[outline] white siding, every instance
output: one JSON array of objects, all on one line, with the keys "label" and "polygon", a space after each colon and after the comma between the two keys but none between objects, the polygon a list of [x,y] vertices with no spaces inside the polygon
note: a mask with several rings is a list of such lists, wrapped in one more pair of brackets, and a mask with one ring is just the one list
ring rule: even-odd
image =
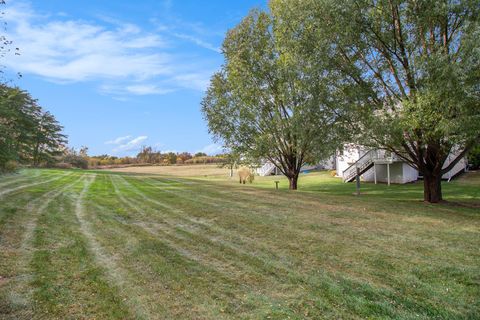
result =
[{"label": "white siding", "polygon": [[343,172],[351,165],[357,161],[360,157],[366,153],[366,149],[360,146],[352,145],[346,145],[344,150],[337,152],[336,161],[336,170],[338,176],[342,176]]},{"label": "white siding", "polygon": [[[367,152],[367,150],[361,146],[349,144],[344,147],[344,150],[337,152],[335,163],[337,175],[341,177],[347,168],[358,160],[361,156]],[[408,183],[418,180],[419,175],[418,171],[410,166],[406,162],[400,161],[394,161],[390,166],[390,173],[391,183]],[[467,162],[466,158],[461,159],[451,171],[443,175],[442,179],[449,179],[457,174],[466,168]],[[387,164],[376,164],[377,182],[387,182]],[[373,182],[374,178],[373,168],[370,169],[361,176],[364,181]],[[443,167],[446,167],[455,157],[455,156],[460,151],[454,151],[447,159]]]},{"label": "white siding", "polygon": [[407,163],[403,163],[403,183],[407,183],[412,182],[418,180],[418,178],[419,174],[417,170],[413,168],[409,165]]}]

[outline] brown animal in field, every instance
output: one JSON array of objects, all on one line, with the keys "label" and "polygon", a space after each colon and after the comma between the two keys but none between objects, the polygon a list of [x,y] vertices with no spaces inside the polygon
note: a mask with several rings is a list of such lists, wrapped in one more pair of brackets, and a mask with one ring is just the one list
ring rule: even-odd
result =
[{"label": "brown animal in field", "polygon": [[246,167],[241,167],[238,169],[239,181],[239,182],[245,184],[248,179],[249,183],[252,183],[254,179],[254,175],[252,171],[248,168]]}]

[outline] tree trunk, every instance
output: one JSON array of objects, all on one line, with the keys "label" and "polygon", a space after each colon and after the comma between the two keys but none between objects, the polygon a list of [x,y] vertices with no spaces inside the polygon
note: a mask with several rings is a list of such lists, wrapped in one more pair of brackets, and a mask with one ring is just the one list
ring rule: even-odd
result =
[{"label": "tree trunk", "polygon": [[39,143],[36,143],[34,150],[33,159],[33,166],[36,167],[38,166],[38,162],[39,148]]},{"label": "tree trunk", "polygon": [[424,174],[424,201],[427,202],[433,203],[437,203],[443,200],[442,196],[441,183],[441,174],[435,174],[437,175],[429,174]]},{"label": "tree trunk", "polygon": [[295,173],[288,177],[289,183],[289,189],[292,190],[297,190],[298,174],[299,173]]}]

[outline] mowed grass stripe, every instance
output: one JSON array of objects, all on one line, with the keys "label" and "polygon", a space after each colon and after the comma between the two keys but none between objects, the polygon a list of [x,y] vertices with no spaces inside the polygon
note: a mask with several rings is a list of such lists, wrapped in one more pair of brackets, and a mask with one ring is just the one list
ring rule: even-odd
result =
[{"label": "mowed grass stripe", "polygon": [[34,239],[35,253],[31,266],[34,271],[34,281],[32,282],[35,314],[37,318],[59,319],[82,318],[115,319],[131,319],[135,318],[124,302],[122,294],[117,288],[110,283],[106,270],[99,264],[90,248],[89,240],[82,231],[81,226],[76,214],[78,200],[85,185],[93,176],[87,175],[80,183],[76,184],[67,192],[62,194],[56,201],[52,201],[39,219]]},{"label": "mowed grass stripe", "polygon": [[41,173],[41,170],[23,170],[18,173],[14,173],[7,176],[1,176],[1,178],[0,189],[4,188],[12,184],[39,177]]},{"label": "mowed grass stripe", "polygon": [[8,304],[12,318],[26,318],[34,316],[34,308],[31,296],[32,291],[29,287],[29,283],[31,283],[33,275],[30,264],[32,260],[35,248],[31,245],[40,215],[46,210],[50,203],[76,184],[82,180],[82,177],[78,178],[72,182],[73,177],[59,179],[57,183],[59,186],[47,192],[27,203],[22,214],[17,217],[17,221],[11,223],[14,225],[21,222],[22,228],[16,229],[24,231],[21,234],[7,235],[11,242],[10,244],[11,252],[15,254],[16,260],[14,265],[16,274],[9,275],[9,280],[2,293],[3,304]]},{"label": "mowed grass stripe", "polygon": [[[374,270],[378,269],[378,263],[383,260],[389,260],[390,256],[388,249],[390,247],[395,247],[395,238],[391,241],[385,241],[385,251],[383,251],[383,248],[377,248],[369,246],[368,243],[364,246],[360,244],[366,239],[357,239],[360,240],[356,242],[354,238],[346,239],[342,239],[346,247],[349,245],[353,247],[354,250],[346,250],[345,254],[346,257],[351,256],[355,257],[357,255],[359,258],[366,253],[368,254],[370,250],[370,256],[374,256],[375,260],[373,261],[373,265],[368,265],[366,266],[362,265],[350,266],[351,271],[349,272],[352,276],[356,275],[354,270],[360,267],[360,275],[365,272],[365,268],[370,269],[373,276],[375,272],[378,274],[378,270],[376,271]],[[397,278],[401,280],[400,283],[395,283],[395,280],[392,284],[392,290],[397,290],[398,287],[404,288],[406,284],[404,283],[404,279],[401,274],[401,276],[396,277],[397,275],[391,273],[387,268],[386,273],[380,273],[377,277],[380,283],[387,284],[387,286],[390,286],[389,281],[392,278]],[[399,230],[394,230],[393,234],[399,233],[401,236],[401,228],[397,229]],[[440,250],[437,250],[437,253],[440,259],[442,256],[441,248]],[[371,231],[375,233],[376,224],[372,224],[373,229]],[[374,237],[370,237],[372,242],[379,241]],[[411,226],[409,225],[402,229],[405,229],[402,231],[407,231]],[[323,248],[325,248],[327,252],[332,250],[327,246]],[[440,267],[444,261],[440,261],[437,266]],[[403,253],[409,253],[409,250],[402,250]],[[370,232],[370,230],[363,230],[363,233]],[[365,278],[366,281],[370,281],[373,279],[369,278]],[[453,262],[451,259],[447,265],[451,264]],[[309,244],[312,244],[312,239],[310,239]],[[431,257],[427,257],[425,260],[431,259]],[[395,259],[395,263],[399,261],[399,259]],[[418,296],[421,297],[421,292],[419,292]],[[331,243],[332,247],[336,243]],[[359,277],[360,280],[365,277]],[[127,179],[131,179],[130,175]],[[334,225],[334,229],[338,229]],[[358,250],[359,246],[362,250]],[[432,248],[428,247],[428,251]],[[304,254],[303,257],[308,256]],[[423,240],[422,238],[417,240]],[[342,256],[338,257],[342,259]],[[409,259],[408,255],[406,258]],[[355,250],[357,251],[355,255]],[[368,239],[368,235],[366,238]],[[348,270],[348,266],[346,269]],[[386,279],[384,278],[386,275]],[[367,250],[367,252],[364,251]],[[358,210],[357,213],[358,215]],[[300,249],[302,248],[297,248]],[[340,259],[335,259],[338,260]]]},{"label": "mowed grass stripe", "polygon": [[57,173],[55,177],[49,179],[37,181],[31,183],[25,184],[11,188],[5,189],[1,191],[0,192],[0,198],[4,197],[6,195],[31,187],[37,186],[43,184],[49,183],[60,179],[63,177],[61,176],[66,176],[72,174],[71,172],[63,172],[65,173],[58,175]]},{"label": "mowed grass stripe", "polygon": [[[58,172],[54,175],[57,177],[47,182],[39,184],[29,183],[31,185],[20,191],[9,194],[7,198],[0,202],[0,240],[3,227],[11,227],[10,218],[22,217],[21,213],[24,214],[28,214],[30,210],[34,209],[38,202],[48,196],[46,193],[59,187],[70,181],[74,178],[80,175],[64,174],[59,175]],[[51,174],[47,176],[51,178]]]},{"label": "mowed grass stripe", "polygon": [[[39,168],[34,170],[23,170],[16,174],[12,174],[11,178],[1,184],[0,185],[0,191],[6,191],[13,187],[17,187],[22,185],[23,183],[28,182],[30,183],[37,182],[50,178],[53,176],[58,177],[59,173],[58,171],[53,171],[46,169],[40,170]],[[70,172],[63,172],[64,174]]]},{"label": "mowed grass stripe", "polygon": [[[235,298],[226,294],[225,287],[236,287],[231,284],[233,276],[219,273],[210,263],[200,263],[196,261],[184,250],[179,251],[177,245],[171,246],[172,242],[166,237],[160,233],[152,233],[144,227],[134,223],[128,224],[117,218],[113,212],[109,216],[107,208],[99,206],[97,211],[102,213],[102,222],[99,222],[98,230],[104,233],[105,243],[114,246],[109,249],[123,258],[124,262],[136,276],[139,282],[145,282],[145,299],[156,299],[164,302],[169,309],[167,318],[199,318],[216,319],[221,317],[222,312],[228,312],[230,305],[242,304]],[[223,301],[219,306],[214,306]]]},{"label": "mowed grass stripe", "polygon": [[[92,218],[96,218],[98,236],[103,236],[104,246],[110,248],[110,252],[123,260],[134,278],[140,283],[144,283],[145,293],[141,298],[151,302],[157,313],[164,314],[164,318],[172,318],[183,317],[187,314],[191,315],[196,314],[196,318],[202,319],[207,318],[212,318],[212,310],[207,312],[208,306],[212,307],[216,304],[215,300],[211,300],[207,297],[202,297],[202,294],[195,295],[193,287],[188,288],[193,292],[186,291],[181,288],[189,285],[190,277],[181,276],[181,272],[187,269],[196,274],[199,266],[184,254],[169,246],[171,242],[165,237],[153,235],[140,225],[144,214],[135,217],[135,212],[130,211],[133,207],[138,208],[137,204],[129,205],[123,203],[121,208],[111,206],[116,202],[108,197],[109,189],[101,189],[90,195],[96,199],[94,209],[98,211]],[[196,306],[192,304],[192,300],[209,301]],[[213,318],[221,318],[220,306]],[[204,277],[194,277],[193,281],[198,281]],[[210,284],[204,278],[202,286]],[[154,301],[163,301],[160,305],[155,305]],[[157,213],[165,208],[160,206],[160,210],[152,210]],[[214,278],[218,280],[218,272]],[[211,268],[208,272],[215,272]],[[132,221],[132,216],[137,219]],[[206,313],[211,316],[202,315]]]},{"label": "mowed grass stripe", "polygon": [[2,215],[2,223],[0,226],[0,242],[2,259],[0,264],[1,268],[0,276],[2,276],[4,286],[0,286],[0,313],[9,313],[15,311],[13,318],[20,317],[17,312],[30,314],[31,310],[26,297],[22,296],[21,290],[25,288],[24,293],[30,289],[25,289],[27,283],[30,279],[31,274],[27,266],[31,259],[32,250],[29,243],[39,215],[53,199],[59,195],[57,190],[67,190],[64,185],[72,181],[75,177],[62,175],[61,178],[42,186],[40,190],[37,185],[34,193],[25,192],[9,197],[9,201],[2,203],[8,207],[2,206],[2,212],[5,211],[12,213],[7,215]]},{"label": "mowed grass stripe", "polygon": [[142,294],[143,290],[141,286],[136,285],[136,281],[130,278],[126,271],[117,262],[114,254],[109,254],[98,240],[93,228],[92,223],[87,217],[88,213],[86,211],[85,199],[91,185],[95,181],[96,175],[86,182],[79,196],[77,197],[75,205],[75,214],[80,224],[80,228],[83,234],[88,240],[90,251],[93,252],[95,259],[100,266],[105,269],[108,277],[110,281],[119,291],[124,292],[125,297],[124,301],[132,311],[136,319],[154,319],[154,315],[150,312],[150,306],[146,305],[144,301],[139,298]]},{"label": "mowed grass stripe", "polygon": [[[37,318],[61,319],[74,318],[126,319],[132,318],[173,319],[266,319],[392,318],[399,319],[450,319],[477,318],[480,309],[478,277],[480,270],[479,234],[480,222],[472,209],[449,206],[430,206],[403,200],[402,206],[390,207],[396,201],[334,193],[278,192],[217,182],[197,180],[192,184],[186,179],[169,180],[144,176],[98,173],[94,179],[88,172],[75,172],[72,176],[13,192],[0,205],[0,209],[17,209],[5,220],[9,246],[20,252],[23,231],[34,225],[33,250],[28,245],[25,251],[33,255],[31,267],[34,281],[26,283],[26,289],[33,292],[33,309]],[[63,173],[53,170],[41,174],[47,180]],[[0,318],[6,317],[2,312],[10,307],[0,300]],[[15,256],[8,264],[13,267],[22,260]],[[41,203],[51,196],[55,196],[45,207]],[[10,318],[22,318],[18,312],[9,314]],[[28,201],[43,195],[37,202]]]},{"label": "mowed grass stripe", "polygon": [[[182,232],[184,237],[192,232],[207,233],[214,233],[213,237],[207,239],[210,241],[217,242],[217,240],[221,240],[220,235],[231,237],[232,233],[232,230],[224,230],[215,225],[209,220],[196,217],[195,219],[189,216],[196,214],[192,210],[188,211],[182,209],[178,209],[170,212],[162,218],[162,224],[157,223],[153,221],[157,228],[162,228],[162,225],[166,225],[173,226],[179,236]],[[151,199],[151,197],[146,197],[145,193],[138,188],[135,193],[142,193],[142,199],[146,198]],[[141,206],[141,202],[134,205],[137,207]],[[135,187],[129,184],[130,189]],[[131,196],[130,202],[134,201]],[[175,220],[171,219],[174,215]],[[206,209],[203,206],[201,210]],[[155,201],[151,204],[154,205]],[[165,208],[165,205],[161,206]]]},{"label": "mowed grass stripe", "polygon": [[[187,202],[190,208],[195,207],[196,211],[212,215],[207,219],[202,219],[211,222],[201,224],[191,229],[205,235],[209,235],[213,241],[221,241],[234,247],[238,250],[238,246],[245,247],[248,252],[258,256],[262,256],[268,260],[280,260],[284,263],[288,261],[287,255],[276,255],[272,253],[271,246],[278,246],[280,252],[292,237],[299,237],[299,230],[295,224],[288,224],[284,221],[279,221],[279,218],[272,220],[268,219],[273,210],[268,211],[262,206],[253,205],[250,198],[250,207],[242,206],[241,201],[227,201],[215,199],[215,203],[210,204],[199,195],[197,199],[193,198],[190,192],[183,193],[169,192],[179,198],[189,200],[177,203],[181,206]],[[305,237],[305,243],[312,242],[312,234],[308,233],[300,237]],[[296,262],[287,263],[284,267],[289,268],[293,265],[302,263],[297,258]],[[297,208],[289,208],[285,216],[292,216],[292,214]],[[271,235],[282,234],[284,242]],[[194,210],[190,210],[189,215],[195,215]],[[161,192],[165,191],[160,186],[158,191]],[[265,236],[266,239],[259,239],[259,236]],[[145,192],[151,192],[147,189],[141,189]],[[239,231],[238,225],[243,226]],[[137,183],[144,183],[143,179]],[[206,187],[201,190],[209,190]],[[253,235],[250,230],[255,231]],[[265,225],[264,229],[260,224]],[[296,227],[294,228],[288,228],[292,226]],[[306,232],[303,230],[302,235]],[[269,246],[264,245],[266,242]],[[223,238],[219,237],[220,234]]]},{"label": "mowed grass stripe", "polygon": [[[146,211],[151,211],[158,213],[154,208],[150,207],[143,209],[139,208],[142,204],[131,198],[128,200],[121,196],[122,202],[130,208],[142,215],[142,221],[137,220],[125,222],[142,228],[153,235],[159,237],[171,247],[185,257],[203,265],[212,267],[217,272],[233,277],[242,276],[248,266],[243,263],[237,267],[226,255],[225,248],[219,251],[221,255],[214,255],[215,251],[205,245],[205,241],[213,244],[220,240],[227,248],[235,251],[239,251],[243,254],[248,255],[251,250],[247,251],[235,246],[227,245],[216,235],[212,237],[203,237],[201,242],[194,238],[196,233],[204,233],[204,228],[209,226],[203,223],[192,225],[192,220],[184,219],[181,215],[177,215],[173,218],[167,214],[161,215],[161,221],[155,220],[155,217],[148,219],[146,216]],[[116,194],[121,194],[117,186],[115,186]],[[197,247],[200,242],[202,250]]]},{"label": "mowed grass stripe", "polygon": [[[218,246],[215,248],[208,248],[207,252],[220,252],[224,255],[227,250],[225,245],[221,244],[213,243],[214,246]],[[210,245],[212,245],[210,239],[196,235],[189,235],[194,238],[194,243],[202,243],[205,247],[205,243],[210,241]],[[269,266],[269,264],[264,261],[258,261],[256,270],[265,269],[265,266]],[[270,265],[270,268],[267,267],[264,272],[266,275],[271,274],[275,274],[277,270],[272,269]],[[231,261],[242,261],[244,257],[237,257],[238,258]],[[293,277],[294,282],[297,282],[298,278],[298,274],[297,277]],[[238,255],[237,250],[231,250],[234,254]],[[284,271],[288,270],[285,268],[280,268],[280,270]],[[249,269],[245,265],[241,266],[245,269]],[[183,234],[187,233],[189,232],[182,230]],[[282,278],[281,274],[278,278]],[[177,230],[182,229],[177,227]],[[257,258],[255,256],[254,260]],[[253,257],[248,257],[251,258]],[[289,277],[284,277],[287,278]]]},{"label": "mowed grass stripe", "polygon": [[[425,228],[425,225],[413,223],[418,221],[416,218],[398,216],[398,223],[394,223],[385,230],[376,226],[375,220],[379,220],[391,219],[391,215],[389,215],[385,212],[370,212],[363,208],[364,214],[360,215],[352,210],[352,205],[346,211],[344,207],[333,211],[335,221],[332,225],[332,209],[317,200],[317,205],[321,208],[317,211],[312,208],[305,208],[301,206],[292,205],[274,210],[269,210],[280,217],[278,221],[269,221],[269,223],[280,225],[283,230],[288,229],[289,226],[296,226],[294,231],[296,235],[303,235],[307,231],[311,229],[315,222],[321,222],[325,224],[322,229],[331,232],[337,230],[341,231],[341,229],[335,228],[335,225],[348,225],[349,228],[356,228],[360,233],[366,229],[370,232],[375,231],[378,235],[383,235],[386,239],[396,235],[397,237],[396,241],[406,242],[411,239],[411,235],[418,232],[420,227]],[[235,202],[224,198],[220,201],[216,200],[220,203],[227,203],[230,205],[222,206],[216,204],[212,206],[222,207],[225,212],[231,211],[238,216],[238,207],[245,209],[239,212],[258,213],[265,217],[268,213],[263,206],[244,206],[245,202],[239,201]],[[424,223],[435,222],[433,226],[437,232],[439,228],[448,230],[454,224],[460,225],[463,221],[447,221],[439,224],[439,220],[428,219],[422,218]],[[193,193],[185,192],[187,193],[174,192],[167,190],[171,193],[177,194],[178,197],[194,200]],[[208,201],[203,200],[203,196],[199,195],[196,201],[208,205]],[[319,235],[307,232],[308,237],[305,241],[314,238]],[[304,220],[297,217],[302,214],[302,211],[308,213]],[[365,243],[371,240],[367,237],[358,239]],[[348,219],[352,212],[357,221]],[[392,248],[392,244],[388,241],[385,244]],[[268,235],[268,232],[261,232],[260,235]],[[424,236],[430,235],[431,231],[427,231]],[[262,239],[262,243],[269,240],[269,238]],[[433,243],[431,244],[438,247],[440,243]],[[161,186],[153,185],[161,191]],[[141,179],[150,184],[149,180]],[[287,219],[293,216],[297,219]],[[201,188],[197,193],[201,193]],[[342,216],[337,216],[340,212]],[[404,227],[408,224],[408,228]],[[378,242],[374,243],[378,246]]]},{"label": "mowed grass stripe", "polygon": [[[213,245],[224,245],[222,252],[228,249],[243,254],[264,259],[268,261],[277,260],[281,260],[285,263],[287,259],[284,257],[272,256],[267,248],[262,249],[259,243],[255,239],[247,237],[232,228],[238,223],[238,215],[234,218],[236,221],[234,225],[230,224],[225,227],[222,227],[216,223],[221,218],[205,219],[198,218],[196,219],[184,219],[181,221],[170,222],[169,225],[175,225],[178,234],[184,238],[189,238],[202,236],[204,240],[209,242]],[[160,189],[159,192],[166,192],[174,197],[172,201],[180,203],[176,198],[187,200],[182,203],[190,205],[188,212],[189,215],[195,215],[195,211],[218,213],[219,216],[224,217],[225,211],[232,209],[215,203],[210,204],[204,200],[193,199],[189,192],[183,194]],[[291,265],[283,265],[280,269],[288,269]],[[235,203],[231,203],[232,207],[238,209],[238,207]],[[182,210],[184,217],[188,211]],[[143,180],[137,184],[148,183]],[[156,224],[157,227],[161,228],[162,224]],[[197,220],[205,222],[197,224]],[[142,192],[148,192],[148,190],[142,190]],[[213,249],[212,252],[217,252]]]}]

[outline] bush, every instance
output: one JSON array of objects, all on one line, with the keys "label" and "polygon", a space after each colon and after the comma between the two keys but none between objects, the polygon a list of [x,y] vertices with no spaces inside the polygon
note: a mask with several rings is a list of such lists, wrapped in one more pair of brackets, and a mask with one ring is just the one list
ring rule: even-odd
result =
[{"label": "bush", "polygon": [[10,160],[3,164],[3,165],[0,169],[1,172],[8,173],[16,171],[18,167],[17,162],[13,161],[14,160]]},{"label": "bush", "polygon": [[185,164],[200,164],[219,163],[224,163],[225,161],[225,159],[221,157],[209,156],[202,156],[198,157],[195,157],[191,159],[184,161]]},{"label": "bush", "polygon": [[88,159],[79,155],[69,154],[65,156],[62,162],[67,163],[74,167],[84,169],[88,169]]},{"label": "bush", "polygon": [[53,168],[64,169],[68,169],[72,168],[72,165],[69,163],[62,162],[54,164]]}]

